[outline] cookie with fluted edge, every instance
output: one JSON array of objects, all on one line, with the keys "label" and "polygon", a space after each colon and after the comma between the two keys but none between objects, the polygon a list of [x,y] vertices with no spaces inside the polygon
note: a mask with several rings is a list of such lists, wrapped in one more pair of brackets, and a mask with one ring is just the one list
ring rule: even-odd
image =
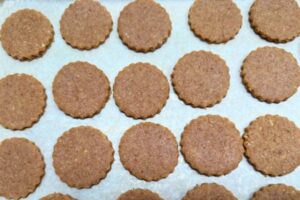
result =
[{"label": "cookie with fluted edge", "polygon": [[75,200],[74,198],[69,195],[64,194],[60,193],[52,193],[54,194],[50,194],[39,199],[42,200]]},{"label": "cookie with fluted edge", "polygon": [[120,195],[117,200],[163,200],[158,194],[149,190],[145,189],[132,189]]},{"label": "cookie with fluted edge", "polygon": [[300,191],[295,189],[294,187],[283,184],[271,184],[260,188],[257,192],[256,191],[251,199],[252,200],[299,200],[300,198]]}]

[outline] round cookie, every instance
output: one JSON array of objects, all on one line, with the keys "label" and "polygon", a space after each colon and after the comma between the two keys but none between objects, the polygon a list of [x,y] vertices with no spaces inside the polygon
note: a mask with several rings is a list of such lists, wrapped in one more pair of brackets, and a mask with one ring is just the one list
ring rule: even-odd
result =
[{"label": "round cookie", "polygon": [[217,55],[210,52],[202,51],[196,51],[189,53],[179,59],[173,70],[172,77],[172,82],[175,91],[181,100],[182,100],[187,104],[197,107],[203,108],[212,106],[215,104],[220,102],[226,95],[229,87],[230,81],[229,69],[226,65],[225,61]]},{"label": "round cookie", "polygon": [[221,200],[219,199],[226,200],[237,200],[237,198],[228,190],[223,186],[215,183],[203,183],[203,184],[195,186],[192,190],[188,191],[182,200]]},{"label": "round cookie", "polygon": [[68,195],[59,193],[52,193],[54,194],[50,194],[44,197],[40,198],[40,200],[75,200],[75,199]]},{"label": "round cookie", "polygon": [[45,90],[42,84],[36,79],[30,75],[24,74],[13,74],[5,77],[0,80],[0,124],[7,128],[14,130],[21,130],[30,127],[39,120],[40,116],[43,114],[46,104],[46,97]]},{"label": "round cookie", "polygon": [[131,64],[123,69],[117,76],[114,83],[113,90],[114,91],[113,95],[116,103],[121,111],[125,113],[127,116],[132,117],[136,119],[143,119],[151,117],[160,112],[166,103],[169,96],[169,86],[168,81],[164,74],[155,66],[147,63],[134,63],[136,64]]},{"label": "round cookie", "polygon": [[5,51],[11,56],[16,59],[21,60],[30,60],[40,56],[45,52],[50,45],[53,39],[54,33],[53,28],[49,20],[41,13],[35,10],[31,9],[22,9],[12,14],[7,18],[2,26],[1,31],[1,39],[2,45]]},{"label": "round cookie", "polygon": [[241,160],[244,152],[243,143],[238,131],[233,123],[226,118],[216,115],[205,115],[193,120],[184,128],[181,140],[181,150],[186,161],[192,168],[203,174],[210,176],[219,176],[227,174],[236,168]]},{"label": "round cookie", "polygon": [[294,0],[256,0],[251,7],[249,14],[249,20],[254,31],[263,38],[269,41],[278,43],[283,42],[287,42],[292,40],[300,34],[300,10],[296,1]]},{"label": "round cookie", "polygon": [[255,97],[262,101],[270,103],[278,103],[287,99],[296,93],[297,89],[300,84],[300,69],[298,64],[296,60],[291,53],[285,51],[285,50],[274,47],[262,47],[264,48],[259,48],[249,54],[244,61],[241,71],[243,82],[249,92]]},{"label": "round cookie", "polygon": [[54,146],[53,159],[53,163],[56,173],[60,178],[64,182],[70,187],[74,187],[79,189],[84,188],[88,188],[94,185],[99,183],[101,179],[105,178],[107,173],[111,168],[112,163],[114,159],[113,157],[114,151],[111,143],[104,134],[97,129],[87,126],[82,126],[73,128],[65,132],[57,141],[56,145]]},{"label": "round cookie", "polygon": [[258,118],[252,122],[250,124],[245,130],[244,139],[244,146],[246,150],[245,153],[249,161],[256,169],[264,174],[272,176],[279,176],[287,174],[291,172],[300,165],[300,131],[293,122],[289,121],[287,118],[276,115],[265,115]]},{"label": "round cookie", "polygon": [[256,191],[251,199],[252,200],[299,200],[300,198],[300,191],[296,190],[294,187],[285,185],[283,184],[271,184],[260,188],[257,192]]},{"label": "round cookie", "polygon": [[109,35],[112,29],[112,24],[113,24],[111,16],[104,6],[101,5],[98,1],[92,0],[77,0],[69,6],[65,11],[60,21],[60,29],[62,36],[66,42],[74,48],[84,50],[88,50],[97,47],[104,42]]},{"label": "round cookie", "polygon": [[0,195],[8,199],[18,199],[27,197],[30,193],[34,192],[40,183],[43,176],[45,172],[45,164],[42,155],[39,149],[35,144],[28,140],[24,138],[12,138],[4,140],[0,143]]},{"label": "round cookie", "polygon": [[53,93],[54,99],[57,105],[64,113],[69,115],[75,118],[84,118],[91,117],[100,112],[105,105],[109,98],[110,92],[110,88],[109,81],[105,74],[99,69],[94,65],[90,64],[86,62],[73,62],[66,65],[59,71],[55,78],[53,82]]},{"label": "round cookie", "polygon": [[206,41],[210,43],[224,43],[235,37],[235,36],[239,31],[242,25],[242,17],[239,9],[236,5],[232,0],[196,0],[192,6],[189,11],[189,24],[191,29],[194,33],[197,36],[201,39]]},{"label": "round cookie", "polygon": [[160,47],[165,43],[171,32],[172,27],[170,19],[168,14],[164,8],[153,0],[136,0],[125,7],[121,12],[118,21],[118,32],[121,39],[124,44],[129,48],[135,51],[147,53],[145,52],[153,51]]},{"label": "round cookie", "polygon": [[158,194],[146,189],[132,189],[120,195],[117,200],[163,200]]},{"label": "round cookie", "polygon": [[158,124],[146,122],[134,126],[127,130],[121,139],[119,146],[119,151],[120,159],[123,165],[131,174],[140,179],[148,181],[156,181],[163,178],[167,177],[171,173],[172,173],[178,161],[178,147],[175,136],[171,132],[170,130]]}]

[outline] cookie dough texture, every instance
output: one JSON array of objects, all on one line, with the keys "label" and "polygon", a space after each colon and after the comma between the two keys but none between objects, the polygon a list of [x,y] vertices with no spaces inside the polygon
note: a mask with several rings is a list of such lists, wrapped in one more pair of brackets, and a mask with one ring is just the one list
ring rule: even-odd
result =
[{"label": "cookie dough texture", "polygon": [[136,0],[125,7],[121,12],[118,21],[118,32],[121,39],[124,44],[129,48],[138,52],[146,52],[153,51],[160,47],[165,43],[171,32],[172,27],[170,19],[168,14],[164,8],[153,0]]},{"label": "cookie dough texture", "polygon": [[56,173],[60,178],[64,182],[70,187],[74,187],[79,189],[84,188],[88,188],[94,185],[99,183],[101,179],[105,178],[108,172],[111,168],[112,163],[114,159],[113,157],[114,151],[111,143],[106,136],[97,129],[87,126],[81,126],[79,127],[73,128],[65,132],[58,140],[54,148],[53,157],[53,163]]},{"label": "cookie dough texture", "polygon": [[132,189],[134,190],[130,190],[120,195],[118,199],[116,200],[163,200],[158,194],[146,189]]},{"label": "cookie dough texture", "polygon": [[109,81],[105,74],[99,69],[95,65],[89,64],[91,63],[76,61],[78,62],[73,62],[66,65],[59,71],[55,78],[53,82],[53,93],[54,99],[59,108],[65,113],[75,118],[84,118],[91,117],[100,112],[105,105],[109,98],[110,92],[110,88]]},{"label": "cookie dough texture", "polygon": [[104,42],[109,35],[112,30],[112,24],[113,24],[111,16],[104,6],[101,5],[98,1],[94,0],[77,0],[69,6],[65,11],[60,21],[60,29],[62,36],[66,42],[74,48],[82,50],[87,50],[92,49],[97,47]]},{"label": "cookie dough texture", "polygon": [[245,129],[244,140],[245,153],[249,161],[254,167],[257,170],[267,175],[274,176],[279,176],[287,174],[291,172],[300,165],[300,131],[298,127],[292,122],[287,119],[287,118],[276,115],[266,115],[257,118]]},{"label": "cookie dough texture", "polygon": [[264,48],[259,48],[249,54],[244,61],[241,71],[243,82],[249,92],[255,97],[262,101],[270,103],[278,103],[287,99],[297,92],[297,90],[300,84],[300,69],[298,64],[296,60],[291,53],[279,48],[273,47],[262,47]]},{"label": "cookie dough texture", "polygon": [[203,174],[210,176],[219,176],[227,174],[236,168],[241,160],[244,152],[243,143],[238,131],[233,123],[226,118],[216,115],[208,115],[204,116],[201,116],[191,121],[184,129],[181,139],[181,150],[186,161],[192,168]]},{"label": "cookie dough texture", "polygon": [[49,20],[43,14],[38,11],[31,9],[22,9],[12,14],[7,18],[2,26],[1,31],[1,39],[2,45],[5,51],[11,56],[16,59],[21,60],[31,60],[42,55],[47,49],[50,45],[54,37],[54,33],[53,28]]},{"label": "cookie dough texture", "polygon": [[134,126],[127,130],[121,139],[119,146],[119,151],[120,159],[124,167],[133,175],[140,179],[148,181],[156,181],[163,178],[167,177],[171,173],[172,173],[178,161],[178,147],[176,139],[174,135],[166,128],[158,124],[146,122]]},{"label": "cookie dough texture", "polygon": [[287,42],[292,40],[300,34],[300,10],[296,0],[256,0],[251,7],[249,14],[249,18],[251,25],[255,32],[263,38],[269,41],[278,43],[283,42]]},{"label": "cookie dough texture", "polygon": [[69,195],[58,193],[52,193],[54,194],[50,194],[44,197],[40,198],[40,200],[76,200]]},{"label": "cookie dough texture", "polygon": [[197,36],[201,39],[206,41],[210,43],[224,43],[235,37],[235,36],[239,31],[242,25],[242,17],[239,9],[236,5],[232,0],[196,0],[192,6],[189,11],[189,24],[191,29],[194,33]]},{"label": "cookie dough texture", "polygon": [[30,75],[24,74],[13,74],[5,77],[0,80],[0,124],[5,127],[14,130],[21,130],[30,127],[39,120],[40,116],[43,114],[46,104],[46,97],[45,90],[42,84],[36,79]]},{"label": "cookie dough texture", "polygon": [[271,184],[260,188],[257,192],[256,191],[251,199],[252,200],[299,200],[300,198],[300,191],[296,190],[294,187],[285,185],[283,184]]},{"label": "cookie dough texture", "polygon": [[45,172],[45,164],[42,155],[39,149],[35,144],[28,140],[24,138],[12,138],[4,140],[0,143],[0,195],[8,199],[18,199],[27,197],[30,193],[34,192],[40,183],[43,176]]}]

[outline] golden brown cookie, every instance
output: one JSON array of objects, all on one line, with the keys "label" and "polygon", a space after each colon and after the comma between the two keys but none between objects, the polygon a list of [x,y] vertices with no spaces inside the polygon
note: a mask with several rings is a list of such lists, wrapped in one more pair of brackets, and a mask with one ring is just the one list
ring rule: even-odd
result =
[{"label": "golden brown cookie", "polygon": [[134,190],[130,190],[120,195],[117,200],[163,200],[158,194],[146,189],[132,189]]},{"label": "golden brown cookie", "polygon": [[237,200],[237,198],[228,190],[223,186],[215,183],[203,183],[203,184],[195,186],[192,190],[189,190],[183,198],[182,200]]},{"label": "golden brown cookie", "polygon": [[7,128],[14,130],[21,130],[30,127],[39,120],[40,116],[43,114],[46,104],[46,97],[45,90],[42,84],[36,79],[30,75],[24,74],[13,74],[5,77],[0,80],[0,124]]},{"label": "golden brown cookie", "polygon": [[292,40],[300,34],[300,10],[298,5],[295,0],[256,0],[251,7],[249,14],[249,20],[254,31],[263,38],[269,41],[274,42],[287,42]]},{"label": "golden brown cookie", "polygon": [[42,154],[37,146],[32,142],[24,138],[13,138],[4,140],[0,144],[0,195],[8,199],[18,199],[27,197],[30,193],[34,192],[40,183],[44,175],[45,171],[45,165]]},{"label": "golden brown cookie", "polygon": [[300,198],[300,191],[296,190],[294,187],[285,185],[283,184],[271,184],[260,188],[257,192],[256,191],[251,199],[252,200],[299,200]]},{"label": "golden brown cookie", "polygon": [[43,14],[38,11],[31,9],[22,9],[12,14],[7,18],[2,26],[1,31],[1,39],[2,45],[5,51],[11,56],[16,59],[21,60],[30,60],[40,56],[45,52],[50,45],[53,39],[54,33],[53,28],[49,20]]},{"label": "golden brown cookie", "polygon": [[196,0],[192,6],[189,11],[189,24],[191,29],[194,33],[197,36],[201,39],[206,41],[210,43],[224,43],[235,37],[235,36],[239,31],[242,25],[242,17],[239,9],[236,5],[232,0]]},{"label": "golden brown cookie", "polygon": [[282,49],[274,47],[262,47],[264,48],[259,48],[249,54],[244,61],[241,71],[243,82],[249,92],[255,97],[262,101],[270,103],[278,103],[287,99],[296,93],[297,89],[300,84],[300,68],[292,54]]},{"label": "golden brown cookie", "polygon": [[140,179],[148,181],[156,181],[163,178],[167,177],[171,173],[172,173],[178,161],[178,147],[175,136],[171,132],[170,130],[158,124],[147,122],[145,123],[141,123],[132,127],[126,131],[121,140],[119,146],[119,151],[120,159],[123,165],[131,174]]},{"label": "golden brown cookie", "polygon": [[113,90],[114,91],[113,95],[116,103],[121,111],[125,113],[127,116],[132,117],[136,119],[143,119],[151,117],[160,112],[166,103],[169,96],[169,86],[168,81],[164,74],[155,66],[147,63],[134,63],[136,64],[131,64],[123,69],[117,76],[114,83]]},{"label": "golden brown cookie", "polygon": [[60,21],[60,29],[62,36],[66,42],[74,48],[84,50],[88,50],[97,47],[104,42],[109,35],[112,29],[112,19],[110,14],[105,7],[101,5],[98,1],[92,0],[77,0],[69,6],[65,11]]},{"label": "golden brown cookie", "polygon": [[108,172],[111,168],[112,163],[114,159],[113,157],[114,151],[111,143],[105,135],[97,129],[87,126],[81,126],[79,127],[73,128],[67,131],[58,139],[56,144],[54,148],[53,157],[53,163],[55,170],[56,174],[60,177],[60,179],[71,187],[74,187],[79,189],[84,188],[88,188],[94,185],[99,183],[101,179],[105,178]]},{"label": "golden brown cookie", "polygon": [[242,140],[238,131],[233,123],[226,118],[216,115],[205,115],[193,120],[184,128],[181,140],[181,150],[185,159],[193,169],[197,170],[199,173],[211,176],[218,176],[227,174],[236,168],[241,160],[244,152]]},{"label": "golden brown cookie", "polygon": [[40,198],[40,200],[76,200],[69,195],[58,193],[52,193],[54,194],[50,194],[44,197]]},{"label": "golden brown cookie", "polygon": [[121,12],[118,21],[118,32],[121,39],[124,44],[129,48],[138,52],[146,52],[153,51],[160,47],[165,43],[171,32],[172,27],[170,19],[168,14],[164,8],[153,0],[136,0],[125,7]]},{"label": "golden brown cookie", "polygon": [[182,100],[187,104],[197,107],[203,108],[212,106],[221,101],[226,95],[229,87],[230,81],[229,69],[226,65],[225,61],[217,55],[210,52],[202,51],[195,51],[190,53],[189,53],[179,59],[173,70],[172,77],[172,82],[175,91],[181,100]]},{"label": "golden brown cookie", "polygon": [[250,124],[245,130],[244,139],[245,153],[249,161],[256,169],[264,174],[272,176],[279,176],[287,174],[291,172],[300,165],[300,130],[293,122],[288,120],[287,118],[276,115],[265,115],[258,118],[252,122]]},{"label": "golden brown cookie", "polygon": [[78,62],[73,62],[66,65],[59,71],[55,78],[53,82],[53,93],[54,99],[57,105],[64,113],[76,118],[84,118],[91,117],[100,112],[105,105],[109,98],[110,92],[110,88],[109,81],[105,74],[99,69],[94,65],[84,62],[76,61]]}]

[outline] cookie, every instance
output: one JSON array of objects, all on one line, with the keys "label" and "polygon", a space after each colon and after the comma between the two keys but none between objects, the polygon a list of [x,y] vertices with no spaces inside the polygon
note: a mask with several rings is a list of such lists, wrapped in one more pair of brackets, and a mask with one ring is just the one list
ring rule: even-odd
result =
[{"label": "cookie", "polygon": [[108,172],[111,168],[112,163],[114,159],[113,157],[114,151],[111,143],[105,135],[97,129],[87,126],[81,126],[79,127],[73,128],[65,132],[57,141],[54,147],[53,158],[53,163],[56,173],[60,178],[64,182],[70,187],[74,187],[79,189],[84,188],[88,188],[94,185],[99,183],[101,179],[105,178]]},{"label": "cookie", "polygon": [[264,48],[259,48],[249,54],[244,61],[241,71],[243,82],[247,89],[253,96],[262,101],[269,103],[278,103],[287,99],[296,93],[297,89],[300,84],[300,68],[292,54],[282,49],[274,47],[262,47]]},{"label": "cookie", "polygon": [[71,116],[75,118],[83,118],[92,117],[96,114],[100,112],[105,105],[109,98],[110,92],[110,88],[109,81],[105,74],[99,69],[94,65],[84,62],[76,61],[78,62],[73,62],[66,65],[59,71],[55,78],[53,82],[53,93],[54,99],[58,107],[66,114]]},{"label": "cookie", "polygon": [[190,105],[194,107],[206,108],[214,105],[220,102],[226,95],[229,87],[230,81],[229,69],[226,65],[225,61],[217,55],[210,52],[202,51],[196,51],[189,53],[179,59],[173,70],[172,75],[172,83],[175,91],[181,100]]},{"label": "cookie", "polygon": [[293,122],[288,120],[287,118],[276,115],[265,115],[258,118],[252,122],[250,124],[245,130],[244,139],[244,146],[246,150],[245,153],[249,161],[254,167],[257,170],[261,172],[266,175],[275,176],[279,176],[287,174],[291,172],[300,165],[300,130]]},{"label": "cookie", "polygon": [[195,186],[192,190],[188,191],[182,200],[227,200],[237,200],[237,198],[228,190],[223,186],[215,183],[203,183],[203,184]]},{"label": "cookie", "polygon": [[271,184],[260,188],[257,192],[256,191],[251,199],[252,200],[299,200],[300,198],[300,191],[296,190],[294,187],[285,185],[283,184]]},{"label": "cookie", "polygon": [[172,27],[170,19],[168,14],[164,8],[153,0],[136,0],[125,7],[121,12],[118,21],[118,30],[119,36],[124,44],[129,48],[135,51],[147,53],[145,52],[153,51],[161,47],[165,43],[167,39],[170,35]]},{"label": "cookie", "polygon": [[50,194],[44,197],[40,198],[40,200],[75,200],[75,199],[68,195],[59,193],[52,193],[54,194]]},{"label": "cookie", "polygon": [[42,84],[36,79],[30,75],[24,74],[13,74],[5,77],[0,80],[0,124],[6,128],[14,130],[21,130],[30,127],[39,120],[40,116],[43,114],[46,104],[46,97],[45,90]]},{"label": "cookie", "polygon": [[192,168],[203,174],[210,176],[219,176],[227,174],[236,168],[241,160],[244,152],[242,140],[238,131],[233,123],[226,118],[216,115],[208,115],[204,116],[201,116],[191,121],[184,129],[181,139],[181,150],[186,161]]},{"label": "cookie", "polygon": [[27,197],[30,193],[34,192],[40,183],[44,175],[45,171],[45,165],[42,154],[37,146],[32,142],[24,138],[13,138],[4,140],[0,144],[0,195],[8,199],[18,199]]},{"label": "cookie", "polygon": [[123,69],[117,76],[114,83],[113,90],[114,91],[113,95],[116,103],[121,111],[125,113],[127,116],[132,117],[136,119],[143,119],[151,117],[160,112],[166,103],[169,96],[169,84],[167,79],[163,73],[155,66],[147,63],[134,63],[136,64],[131,64]]},{"label": "cookie", "polygon": [[232,0],[196,0],[192,6],[189,11],[188,19],[190,27],[194,34],[201,39],[210,43],[225,43],[230,40],[234,38],[239,31],[242,25],[242,18],[240,10]]},{"label": "cookie", "polygon": [[54,31],[52,26],[49,20],[43,14],[38,11],[31,9],[22,9],[12,14],[7,18],[2,26],[1,31],[1,39],[2,45],[5,51],[12,57],[19,60],[31,60],[42,55],[47,49],[50,45],[53,40],[54,35]]},{"label": "cookie", "polygon": [[178,147],[177,142],[175,137],[170,130],[158,124],[146,122],[134,126],[127,130],[121,139],[119,146],[119,151],[120,159],[123,165],[131,174],[140,179],[147,181],[156,181],[166,177],[173,172],[176,165],[178,161]]},{"label": "cookie", "polygon": [[63,15],[60,21],[60,31],[64,40],[71,46],[78,49],[83,50],[89,50],[97,47],[101,44],[107,39],[109,35],[112,30],[112,24],[113,24],[111,16],[104,6],[101,5],[98,1],[92,0],[78,0],[73,3],[65,10]]},{"label": "cookie", "polygon": [[292,40],[300,34],[300,10],[296,1],[294,0],[256,0],[253,4],[250,9],[249,16],[249,20],[252,27],[255,32],[260,36],[265,39],[269,41],[278,43],[287,42]]},{"label": "cookie", "polygon": [[124,193],[120,196],[119,196],[117,200],[163,200],[158,194],[146,189],[132,189],[134,190],[130,190]]}]

